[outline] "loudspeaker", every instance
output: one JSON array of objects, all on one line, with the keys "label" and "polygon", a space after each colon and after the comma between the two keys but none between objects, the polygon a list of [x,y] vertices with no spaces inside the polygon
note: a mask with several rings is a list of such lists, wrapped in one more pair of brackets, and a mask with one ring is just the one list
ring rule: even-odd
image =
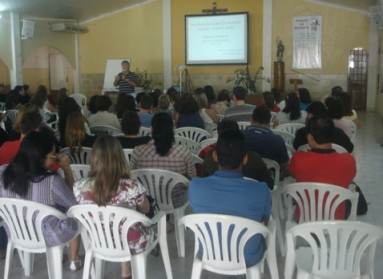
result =
[{"label": "loudspeaker", "polygon": [[34,31],[35,23],[34,21],[26,20],[21,21],[23,22],[22,26],[21,35],[23,37],[33,37]]}]

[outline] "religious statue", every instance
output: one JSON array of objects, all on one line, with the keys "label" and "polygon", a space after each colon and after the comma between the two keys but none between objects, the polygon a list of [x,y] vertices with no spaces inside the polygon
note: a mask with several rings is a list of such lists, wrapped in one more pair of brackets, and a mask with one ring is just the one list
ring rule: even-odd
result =
[{"label": "religious statue", "polygon": [[284,46],[282,42],[282,40],[278,40],[277,48],[277,52],[276,57],[277,55],[277,62],[283,62],[283,56],[285,47]]}]

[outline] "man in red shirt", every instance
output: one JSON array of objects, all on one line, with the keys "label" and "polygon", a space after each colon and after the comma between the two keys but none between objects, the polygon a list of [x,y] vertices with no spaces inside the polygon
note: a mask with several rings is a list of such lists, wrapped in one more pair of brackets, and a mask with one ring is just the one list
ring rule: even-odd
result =
[{"label": "man in red shirt", "polygon": [[[311,149],[310,151],[306,152],[299,151],[295,153],[291,159],[288,169],[291,175],[295,178],[297,182],[317,182],[337,185],[344,188],[348,188],[356,174],[356,163],[354,157],[349,153],[338,153],[333,149],[331,147],[331,140],[332,140],[335,127],[333,121],[328,117],[324,115],[311,118],[308,123],[307,126],[308,131],[307,136],[308,143]],[[345,207],[341,205],[337,210],[335,215],[336,219],[345,219]]]},{"label": "man in red shirt", "polygon": [[0,149],[0,166],[9,163],[14,157],[18,151],[22,140],[29,132],[33,131],[37,131],[41,128],[42,122],[42,117],[40,113],[33,111],[27,112],[22,116],[20,127],[21,133],[20,139],[15,141],[8,141],[4,142]]}]

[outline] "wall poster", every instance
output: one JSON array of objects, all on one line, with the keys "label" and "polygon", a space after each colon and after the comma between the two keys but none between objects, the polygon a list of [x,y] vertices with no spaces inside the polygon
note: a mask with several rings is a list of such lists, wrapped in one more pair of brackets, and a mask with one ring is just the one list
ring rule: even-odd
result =
[{"label": "wall poster", "polygon": [[293,17],[293,23],[292,21],[293,31],[293,69],[318,69],[322,67],[321,55],[322,49],[322,16],[300,16],[298,17]]}]

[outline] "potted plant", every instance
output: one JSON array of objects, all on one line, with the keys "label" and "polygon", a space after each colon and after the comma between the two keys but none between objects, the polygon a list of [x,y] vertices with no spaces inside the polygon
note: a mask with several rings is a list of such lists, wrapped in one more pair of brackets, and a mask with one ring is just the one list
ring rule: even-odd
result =
[{"label": "potted plant", "polygon": [[146,91],[150,90],[151,88],[152,79],[150,75],[148,74],[146,70],[140,71],[139,68],[136,68],[135,74],[137,77],[137,87],[141,87]]},{"label": "potted plant", "polygon": [[234,76],[231,76],[227,78],[226,82],[228,83],[234,81],[235,86],[243,86],[249,93],[253,93],[256,92],[256,84],[257,80],[265,80],[270,83],[270,79],[263,76],[262,75],[263,70],[264,70],[263,66],[259,67],[258,71],[254,74],[250,74],[249,69],[247,65],[245,68],[236,69],[234,72]]}]

